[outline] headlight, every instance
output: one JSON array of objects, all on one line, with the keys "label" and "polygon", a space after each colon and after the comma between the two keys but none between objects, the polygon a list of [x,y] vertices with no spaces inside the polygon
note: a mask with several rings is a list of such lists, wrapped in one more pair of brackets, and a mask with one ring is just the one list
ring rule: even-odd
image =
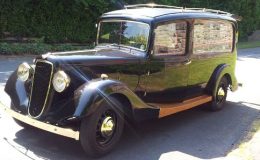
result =
[{"label": "headlight", "polygon": [[23,63],[21,64],[20,64],[17,71],[17,75],[20,80],[24,81],[28,80],[30,75],[32,71],[32,69],[28,63]]},{"label": "headlight", "polygon": [[53,81],[52,81],[54,89],[58,92],[62,92],[68,87],[70,83],[70,79],[68,75],[63,71],[59,71],[55,73],[53,79]]}]

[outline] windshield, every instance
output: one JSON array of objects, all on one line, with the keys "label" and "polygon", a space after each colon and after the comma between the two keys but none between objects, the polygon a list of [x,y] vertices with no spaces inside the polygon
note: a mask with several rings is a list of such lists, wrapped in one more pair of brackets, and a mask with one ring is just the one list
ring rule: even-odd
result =
[{"label": "windshield", "polygon": [[99,45],[110,44],[114,44],[128,46],[136,48],[145,51],[147,48],[148,39],[149,33],[149,28],[150,28],[148,24],[136,22],[128,21],[105,21],[100,23],[99,33],[98,42]]}]

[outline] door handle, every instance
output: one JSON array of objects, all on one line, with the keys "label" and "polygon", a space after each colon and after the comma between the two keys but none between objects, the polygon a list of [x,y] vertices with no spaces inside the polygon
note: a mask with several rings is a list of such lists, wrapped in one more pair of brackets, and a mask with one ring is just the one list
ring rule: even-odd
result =
[{"label": "door handle", "polygon": [[189,59],[187,59],[184,63],[184,65],[188,65],[191,64],[192,61]]}]

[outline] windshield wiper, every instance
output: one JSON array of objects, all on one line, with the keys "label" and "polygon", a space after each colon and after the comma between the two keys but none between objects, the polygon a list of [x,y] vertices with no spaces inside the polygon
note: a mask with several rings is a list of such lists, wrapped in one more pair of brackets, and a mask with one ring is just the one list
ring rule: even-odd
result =
[{"label": "windshield wiper", "polygon": [[129,46],[123,45],[115,43],[106,43],[104,44],[100,44],[100,46],[104,46],[108,47],[112,46],[113,47],[118,47],[120,50],[121,46],[123,48],[130,48],[128,47],[132,48]]},{"label": "windshield wiper", "polygon": [[115,43],[108,43],[106,44],[100,44],[100,46],[109,47],[118,47],[118,49],[123,49],[121,48],[128,49],[129,49],[130,52],[128,53],[135,55],[137,55],[135,54],[137,53],[132,51],[137,51],[141,52],[139,51],[143,52],[143,50],[138,49],[138,48],[126,45],[119,44]]}]

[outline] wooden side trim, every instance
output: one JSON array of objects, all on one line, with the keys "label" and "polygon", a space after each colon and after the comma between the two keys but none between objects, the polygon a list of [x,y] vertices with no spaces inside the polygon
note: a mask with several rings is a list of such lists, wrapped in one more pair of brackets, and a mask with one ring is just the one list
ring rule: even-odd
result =
[{"label": "wooden side trim", "polygon": [[160,105],[160,107],[159,118],[160,118],[173,114],[186,110],[190,109],[202,104],[212,101],[212,96],[205,95],[201,95],[203,96],[196,97],[185,101],[181,103],[177,103],[164,105]]}]

